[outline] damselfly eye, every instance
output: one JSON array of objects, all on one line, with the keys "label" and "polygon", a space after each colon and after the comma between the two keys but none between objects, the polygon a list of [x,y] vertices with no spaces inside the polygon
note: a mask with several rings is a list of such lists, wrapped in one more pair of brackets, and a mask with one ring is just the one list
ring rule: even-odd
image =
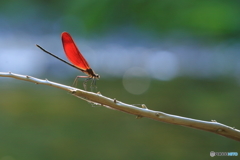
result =
[{"label": "damselfly eye", "polygon": [[98,74],[97,73],[95,77],[97,78],[95,79],[100,79],[100,75]]}]

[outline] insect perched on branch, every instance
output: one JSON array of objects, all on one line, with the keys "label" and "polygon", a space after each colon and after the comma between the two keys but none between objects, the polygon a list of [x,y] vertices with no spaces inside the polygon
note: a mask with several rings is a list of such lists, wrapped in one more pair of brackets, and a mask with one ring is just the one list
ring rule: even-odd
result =
[{"label": "insect perched on branch", "polygon": [[74,81],[73,85],[76,85],[77,83],[78,78],[87,78],[84,82],[83,84],[85,91],[87,87],[86,86],[87,81],[92,80],[91,87],[96,86],[96,80],[100,78],[100,75],[96,74],[90,66],[77,47],[74,41],[69,33],[65,32],[64,31],[61,35],[63,47],[66,55],[68,59],[71,63],[68,62],[62,59],[46,50],[41,47],[42,46],[36,45],[38,47],[45,52],[52,56],[69,65],[81,71],[87,75],[88,76],[77,76]]}]

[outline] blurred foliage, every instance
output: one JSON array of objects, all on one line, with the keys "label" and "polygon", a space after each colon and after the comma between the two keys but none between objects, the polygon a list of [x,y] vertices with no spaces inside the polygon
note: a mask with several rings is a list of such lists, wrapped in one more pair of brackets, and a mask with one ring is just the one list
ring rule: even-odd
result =
[{"label": "blurred foliage", "polygon": [[[5,16],[17,26],[29,24],[28,28],[30,31],[30,24],[36,23],[46,32],[54,28],[58,28],[70,30],[79,33],[87,35],[92,35],[104,33],[110,34],[113,32],[117,32],[122,29],[126,28],[138,31],[147,32],[148,34],[152,33],[152,36],[156,35],[157,37],[167,35],[171,33],[200,36],[214,37],[219,39],[233,37],[239,38],[240,28],[240,21],[239,17],[240,13],[240,1],[234,0],[230,1],[222,0],[215,0],[211,1],[205,0],[200,1],[184,0],[130,0],[104,0],[100,1],[96,0],[72,0],[66,1],[52,0],[48,1],[34,0],[24,0],[20,1],[0,1],[0,15]],[[61,25],[54,26],[54,23],[60,23]],[[63,28],[59,27],[63,25]]]},{"label": "blurred foliage", "polygon": [[[0,159],[5,157],[19,160],[62,159],[138,159],[149,159],[153,160],[164,159],[192,159],[197,157],[200,159],[205,159],[209,157],[210,151],[239,151],[239,142],[211,133],[175,125],[163,123],[146,118],[136,119],[135,116],[97,106],[93,107],[88,103],[65,92],[51,87],[21,82],[26,84],[19,86],[12,86],[1,83],[0,90],[1,99],[0,104],[0,126],[1,130],[0,135]],[[209,121],[213,119],[221,123],[239,128],[240,94],[239,86],[236,81],[226,78],[221,78],[217,80],[200,80],[185,78],[179,78],[172,81],[166,82],[152,80],[151,85],[148,91],[141,95],[134,95],[130,94],[123,89],[121,80],[117,79],[102,80],[98,81],[98,88],[103,95],[131,104],[138,104],[145,103],[149,109],[162,111],[171,114]],[[71,84],[70,81],[65,84]]]},{"label": "blurred foliage", "polygon": [[91,33],[92,32],[107,31],[113,28],[119,28],[119,26],[132,26],[147,31],[152,31],[156,33],[167,33],[174,31],[190,32],[191,34],[195,34],[199,36],[207,35],[212,36],[225,36],[234,35],[240,31],[240,20],[237,15],[240,15],[239,5],[240,5],[239,1],[207,1],[209,0],[196,1],[188,0],[174,1],[162,0],[164,1],[154,0],[130,0],[121,0],[113,1],[109,0],[99,1],[95,0],[91,1],[83,0],[85,1],[72,1],[67,5],[65,15],[72,15],[84,23],[84,30]]}]

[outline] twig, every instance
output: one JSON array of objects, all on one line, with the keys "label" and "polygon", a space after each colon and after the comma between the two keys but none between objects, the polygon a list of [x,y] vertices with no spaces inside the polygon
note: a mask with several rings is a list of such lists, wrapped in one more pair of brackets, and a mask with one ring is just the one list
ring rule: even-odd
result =
[{"label": "twig", "polygon": [[145,117],[153,119],[159,121],[173,124],[185,126],[206,131],[211,132],[233,139],[237,141],[240,141],[240,130],[238,130],[232,127],[219,123],[214,120],[210,121],[205,121],[194,119],[179,116],[173,115],[158,111],[151,110],[147,108],[143,103],[142,108],[131,105],[121,102],[115,98],[113,99],[104,96],[99,93],[95,93],[82,90],[72,87],[53,82],[36,78],[29,76],[11,73],[12,72],[0,72],[0,77],[9,77],[21,80],[32,82],[38,84],[42,84],[47,85],[65,90],[72,93],[72,95],[87,101],[95,104],[96,105],[100,105],[109,108],[124,112],[135,115],[139,118]]}]

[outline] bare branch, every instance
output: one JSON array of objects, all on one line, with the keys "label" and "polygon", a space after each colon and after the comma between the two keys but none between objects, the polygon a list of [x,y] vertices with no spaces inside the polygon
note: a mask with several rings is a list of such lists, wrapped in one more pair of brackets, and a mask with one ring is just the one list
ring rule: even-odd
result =
[{"label": "bare branch", "polygon": [[38,84],[42,84],[47,85],[65,90],[72,93],[72,95],[87,101],[95,104],[96,105],[100,105],[109,108],[124,112],[135,115],[139,118],[145,117],[153,119],[159,121],[173,124],[185,126],[206,131],[211,132],[233,139],[237,141],[240,141],[240,130],[238,130],[232,127],[219,123],[214,120],[210,121],[205,121],[194,119],[179,116],[173,115],[158,111],[151,110],[147,108],[143,103],[142,108],[121,102],[115,98],[113,99],[104,96],[99,93],[95,93],[82,90],[72,87],[53,82],[46,80],[44,80],[29,76],[16,74],[9,72],[0,72],[0,77],[9,77],[21,80],[32,82]]}]

